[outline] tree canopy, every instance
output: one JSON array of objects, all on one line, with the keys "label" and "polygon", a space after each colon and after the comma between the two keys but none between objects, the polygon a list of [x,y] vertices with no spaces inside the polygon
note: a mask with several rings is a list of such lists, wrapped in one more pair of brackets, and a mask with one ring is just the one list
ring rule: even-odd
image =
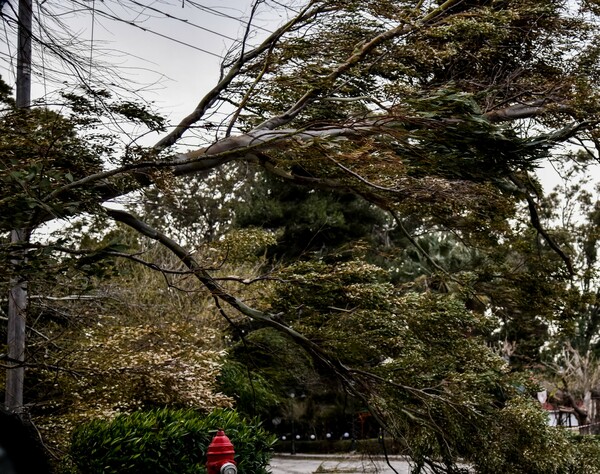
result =
[{"label": "tree canopy", "polygon": [[[579,199],[589,219],[578,229],[557,224],[552,205],[575,197],[567,192],[547,199],[535,171],[549,161],[578,171],[597,163],[600,151],[600,57],[597,1],[497,0],[398,1],[309,0],[287,21],[253,48],[244,41],[224,59],[220,80],[179,123],[171,127],[148,108],[113,98],[109,92],[90,88],[64,94],[61,114],[48,107],[17,110],[4,92],[0,126],[1,230],[6,233],[18,225],[31,231],[54,218],[89,220],[78,228],[43,242],[2,243],[4,274],[54,275],[74,269],[90,278],[104,277],[108,262],[124,258],[172,276],[185,275],[195,278],[214,300],[216,311],[239,328],[247,317],[263,335],[273,331],[302,348],[321,374],[333,375],[393,436],[410,438],[416,464],[456,473],[461,458],[482,472],[592,472],[594,447],[586,441],[577,447],[566,433],[552,432],[531,394],[539,387],[518,370],[540,363],[551,334],[572,339],[587,351],[597,337],[596,277],[597,207],[590,194]],[[101,125],[118,117],[154,131],[167,129],[153,146],[119,146]],[[267,252],[259,261],[266,275],[248,278],[223,274],[224,264],[241,256],[253,264],[250,250]],[[177,264],[151,261],[139,252],[138,241],[155,241],[173,254]],[[86,239],[81,233],[106,227],[111,220],[136,231],[133,244],[119,226],[115,239]],[[228,118],[203,135],[194,131],[222,106],[230,111]],[[127,206],[106,205],[113,198],[131,198]],[[14,248],[28,252],[15,269]],[[209,258],[204,250],[210,242],[220,245]],[[182,139],[196,143],[192,150],[183,150]]]},{"label": "tree canopy", "polygon": [[[594,11],[593,2],[570,4],[553,1],[519,2],[456,2],[309,2],[297,16],[274,32],[261,45],[225,62],[221,82],[199,102],[195,110],[152,148],[122,155],[119,167],[76,179],[39,198],[41,206],[84,186],[95,203],[149,185],[153,180],[151,170],[158,169],[180,176],[205,171],[232,161],[253,161],[287,181],[355,192],[377,203],[408,212],[417,205],[430,207],[429,213],[442,220],[464,210],[449,205],[464,207],[465,220],[472,216],[474,207],[484,226],[487,214],[509,206],[506,202],[534,193],[529,182],[518,174],[529,171],[569,138],[594,139],[597,110]],[[172,155],[167,151],[219,101],[232,102],[238,106],[230,121],[217,129],[217,140],[193,151]],[[51,216],[45,215],[31,221],[31,225]],[[96,95],[86,101],[102,99]]]}]

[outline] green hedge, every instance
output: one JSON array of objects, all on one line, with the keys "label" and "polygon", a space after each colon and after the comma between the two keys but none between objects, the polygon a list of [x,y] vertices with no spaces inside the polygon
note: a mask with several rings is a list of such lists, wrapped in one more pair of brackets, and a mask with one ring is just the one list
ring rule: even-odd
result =
[{"label": "green hedge", "polygon": [[245,420],[233,410],[217,410],[207,415],[191,410],[179,410],[165,408],[119,416],[112,421],[94,420],[77,428],[73,434],[70,455],[79,472],[89,474],[198,474],[206,472],[206,451],[217,429],[223,429],[234,445],[239,474],[266,474],[275,438],[264,430],[257,419]]}]

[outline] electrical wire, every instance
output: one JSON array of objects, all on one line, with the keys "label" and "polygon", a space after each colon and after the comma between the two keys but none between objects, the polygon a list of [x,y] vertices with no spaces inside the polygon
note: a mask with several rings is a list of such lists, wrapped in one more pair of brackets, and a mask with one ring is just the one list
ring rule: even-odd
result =
[{"label": "electrical wire", "polygon": [[[245,24],[244,20],[239,18],[219,11],[213,8],[202,5],[196,2],[191,0],[187,0],[187,3],[191,4],[197,8],[217,16],[228,18],[240,23]],[[269,33],[273,32],[265,28],[259,26],[255,26],[255,28],[263,31]]]},{"label": "electrical wire", "polygon": [[163,15],[168,18],[179,21],[185,24],[208,32],[232,41],[237,41],[238,39],[210,29],[197,24],[193,23],[186,19],[177,17],[166,12],[160,10],[154,7],[146,6],[139,2],[135,0],[129,0],[133,3],[139,6],[156,12]]},{"label": "electrical wire", "polygon": [[[95,15],[98,14],[108,19],[129,25],[165,39],[215,57],[223,60],[223,55],[215,53],[206,49],[187,42],[159,32],[155,30],[141,25],[133,21],[122,18],[118,13],[113,11],[109,12],[97,9],[94,0],[93,0],[91,9],[87,4],[75,0],[74,3],[81,7],[81,11],[91,11],[92,15],[92,38],[90,48],[90,77],[91,73],[94,39],[94,35]],[[154,7],[145,5],[138,1],[134,0],[129,0],[134,4],[145,9],[149,9],[166,17],[172,19],[231,41],[238,41],[239,39],[202,26]],[[244,21],[237,17],[219,11],[213,8],[205,6],[193,1],[188,0],[188,4],[214,15],[234,20],[243,24]],[[255,26],[255,28],[271,33],[268,29],[263,28],[259,26]],[[109,5],[105,4],[106,8]],[[38,2],[38,9],[40,4]]]},{"label": "electrical wire", "polygon": [[[85,75],[89,75],[91,81],[94,54],[95,38],[96,14],[104,18],[129,25],[167,40],[212,56],[222,60],[225,55],[214,52],[144,26],[138,22],[126,19],[122,14],[111,8],[110,2],[102,2],[104,8],[98,9],[95,0],[73,0],[72,4],[75,8],[63,9],[63,13],[56,11],[52,18],[58,19],[58,17],[84,11],[91,12],[92,19],[91,38],[89,53],[89,71],[81,72]],[[161,9],[146,5],[136,0],[129,0],[138,7],[143,7],[137,12],[141,14],[147,9],[171,19],[191,26],[230,41],[239,41],[239,39],[205,27],[181,17],[175,16]],[[40,38],[39,42],[42,46],[41,57],[41,75],[43,79],[45,95],[47,91],[47,79],[48,73],[56,73],[60,71],[49,69],[45,56],[47,51],[41,38],[46,30],[42,14],[45,9],[44,3],[48,0],[37,0],[37,16]],[[205,6],[192,0],[188,0],[186,6],[191,6],[213,15],[233,20],[247,26],[247,22],[240,18],[218,10],[214,8]],[[10,58],[10,70],[14,72],[14,65],[12,51],[7,30],[7,24],[11,19],[2,14],[5,20],[3,25],[7,42],[8,54],[3,56]],[[69,63],[74,58],[67,58],[59,55],[60,59]],[[257,26],[253,28],[271,33],[268,29]],[[136,12],[135,8],[129,7],[130,11]],[[67,29],[65,25],[62,29]],[[76,38],[71,38],[70,42]]]},{"label": "electrical wire", "polygon": [[[204,53],[222,59],[224,58],[221,55],[199,47],[186,42],[158,32],[154,30],[144,27],[133,22],[108,13],[104,11],[97,9],[96,13],[106,18],[132,26],[142,30],[142,31],[147,32],[171,41]],[[75,0],[72,1],[80,6],[86,6]]]},{"label": "electrical wire", "polygon": [[300,12],[300,10],[298,10],[282,3],[280,1],[274,0],[270,0],[271,2],[272,3],[291,11],[297,14],[301,13]]},{"label": "electrical wire", "polygon": [[[3,25],[6,39],[6,42],[8,50],[8,55],[10,59],[10,63],[9,61],[10,67],[9,72],[12,72],[14,76],[14,60],[10,45],[10,42],[7,30],[7,20],[3,21]],[[16,81],[16,77],[12,78]],[[4,18],[4,15],[1,16]]]}]

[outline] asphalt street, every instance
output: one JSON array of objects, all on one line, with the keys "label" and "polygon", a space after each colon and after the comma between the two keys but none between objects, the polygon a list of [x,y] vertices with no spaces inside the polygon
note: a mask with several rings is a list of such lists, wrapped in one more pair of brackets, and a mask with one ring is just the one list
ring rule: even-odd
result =
[{"label": "asphalt street", "polygon": [[272,474],[293,474],[334,473],[367,473],[390,474],[410,474],[410,465],[403,457],[395,456],[390,457],[390,462],[394,469],[390,468],[383,457],[370,457],[366,455],[347,455],[343,456],[335,455],[275,455],[272,460],[270,466]]}]

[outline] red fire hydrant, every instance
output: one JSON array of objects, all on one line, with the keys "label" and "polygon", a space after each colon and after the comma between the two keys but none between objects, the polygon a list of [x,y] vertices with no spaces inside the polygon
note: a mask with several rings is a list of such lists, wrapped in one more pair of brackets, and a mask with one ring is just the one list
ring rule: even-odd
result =
[{"label": "red fire hydrant", "polygon": [[223,430],[218,430],[218,431],[208,448],[207,455],[207,474],[237,474],[236,462],[234,460],[234,446],[225,434]]}]

